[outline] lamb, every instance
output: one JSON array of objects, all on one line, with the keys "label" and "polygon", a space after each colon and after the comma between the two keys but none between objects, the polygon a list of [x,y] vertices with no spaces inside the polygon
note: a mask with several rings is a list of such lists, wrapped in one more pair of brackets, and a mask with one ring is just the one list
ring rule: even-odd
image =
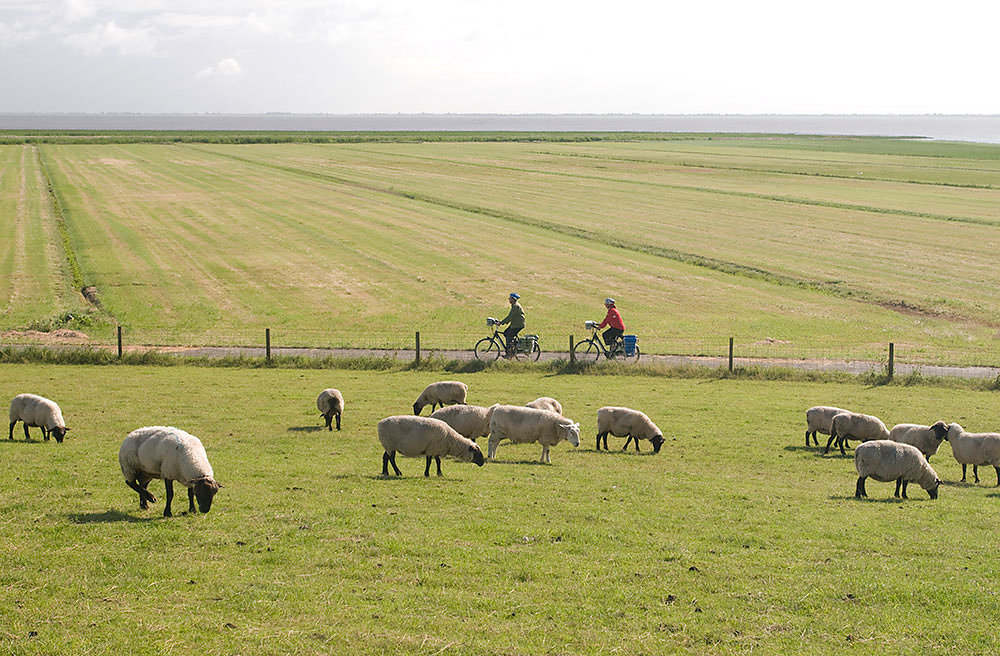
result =
[{"label": "lamb", "polygon": [[329,388],[322,391],[317,398],[317,407],[321,413],[325,420],[325,427],[332,432],[332,420],[335,415],[336,418],[336,427],[338,431],[341,430],[341,417],[344,407],[344,400],[340,391],[333,388]]},{"label": "lamb", "polygon": [[562,415],[563,409],[561,403],[556,399],[549,397],[541,397],[526,404],[527,407],[550,410],[558,414]]},{"label": "lamb", "polygon": [[897,424],[890,430],[888,439],[898,442],[912,445],[919,449],[924,455],[927,460],[937,452],[942,441],[947,437],[948,427],[943,421],[938,421],[931,426],[908,424]]},{"label": "lamb", "polygon": [[195,513],[195,497],[201,513],[208,513],[215,495],[222,486],[214,478],[214,474],[201,440],[176,427],[150,426],[134,430],[124,439],[119,452],[119,463],[127,485],[139,494],[141,510],[148,509],[148,503],[155,503],[156,499],[147,489],[150,479],[161,478],[165,481],[166,503],[163,513],[164,517],[172,517],[173,481],[177,481],[188,488],[189,512]]},{"label": "lamb", "polygon": [[391,463],[397,477],[402,475],[395,461],[396,452],[412,457],[426,456],[426,463],[424,477],[428,477],[432,458],[436,461],[437,475],[441,476],[441,456],[451,455],[461,460],[482,466],[485,462],[480,448],[475,442],[461,435],[442,420],[429,417],[416,417],[408,415],[386,417],[377,423],[378,438],[384,449],[382,476],[388,476],[388,465]]},{"label": "lamb", "polygon": [[549,448],[565,438],[576,448],[579,444],[579,424],[550,410],[531,408],[520,406],[501,405],[495,409],[490,424],[490,435],[488,445],[488,458],[494,460],[497,447],[502,440],[508,439],[516,443],[539,442],[542,446],[540,462],[551,463]]},{"label": "lamb", "polygon": [[845,411],[834,416],[831,425],[830,437],[823,454],[828,453],[831,443],[835,440],[840,449],[842,454],[846,453],[844,449],[846,443],[849,447],[848,439],[860,440],[864,442],[870,440],[888,440],[889,432],[882,421],[875,416]]},{"label": "lamb", "polygon": [[9,439],[13,440],[13,429],[17,421],[22,421],[26,441],[30,441],[29,427],[40,427],[44,440],[48,441],[52,434],[58,443],[62,443],[68,429],[65,424],[60,408],[57,403],[49,399],[33,394],[19,394],[12,399],[9,410]]},{"label": "lamb", "polygon": [[608,451],[607,438],[609,433],[617,437],[629,437],[621,450],[625,451],[631,441],[635,440],[635,451],[639,451],[639,439],[649,439],[653,446],[653,454],[658,453],[664,441],[661,430],[643,412],[623,407],[608,406],[600,408],[597,412],[597,440],[596,449],[600,450],[603,438],[604,449]]},{"label": "lamb", "polygon": [[458,381],[440,381],[428,385],[423,391],[413,405],[414,415],[419,415],[425,405],[431,405],[433,411],[439,404],[442,408],[447,404],[465,404],[468,388],[466,384]]},{"label": "lamb", "polygon": [[953,423],[948,426],[948,432],[946,438],[950,443],[954,457],[958,463],[962,465],[962,482],[966,482],[967,465],[972,463],[975,483],[979,483],[978,470],[978,465],[993,465],[997,474],[997,486],[1000,486],[1000,433],[967,433],[958,423]]},{"label": "lamb", "polygon": [[856,486],[856,498],[866,497],[865,478],[871,477],[878,481],[885,482],[896,481],[895,497],[899,497],[902,489],[902,498],[907,498],[906,489],[910,481],[918,483],[934,499],[938,498],[938,489],[941,482],[919,449],[913,446],[889,440],[872,440],[859,445],[855,450],[855,466],[859,476]]},{"label": "lamb", "polygon": [[474,442],[480,437],[485,437],[489,435],[491,419],[494,411],[500,404],[495,404],[489,407],[485,407],[473,405],[454,405],[441,408],[433,412],[429,417],[441,420],[448,424],[460,434]]},{"label": "lamb", "polygon": [[828,435],[830,434],[833,417],[837,414],[849,411],[830,406],[815,406],[810,408],[806,412],[807,427],[805,435],[807,448],[809,445],[809,438],[811,433],[814,445],[818,446],[818,441],[815,434],[818,432]]}]

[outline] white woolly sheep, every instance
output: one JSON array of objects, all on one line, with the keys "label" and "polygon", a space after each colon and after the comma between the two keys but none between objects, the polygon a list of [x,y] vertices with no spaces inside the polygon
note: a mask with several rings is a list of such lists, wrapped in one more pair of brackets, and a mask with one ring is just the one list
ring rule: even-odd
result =
[{"label": "white woolly sheep", "polygon": [[460,434],[474,442],[480,437],[485,437],[489,435],[490,423],[493,413],[500,404],[495,404],[489,407],[485,407],[473,405],[454,405],[441,408],[433,412],[430,417],[447,423]]},{"label": "white woolly sheep", "polygon": [[946,438],[950,443],[953,455],[958,463],[962,465],[962,482],[966,482],[967,465],[973,464],[974,482],[979,484],[978,465],[993,465],[997,474],[997,486],[1000,486],[1000,433],[967,433],[957,422],[949,425]]},{"label": "white woolly sheep", "polygon": [[541,397],[526,404],[526,407],[550,410],[558,414],[562,415],[563,409],[561,403],[556,399],[549,397]]},{"label": "white woolly sheep", "polygon": [[635,440],[635,451],[639,451],[639,439],[646,439],[652,442],[653,448],[653,454],[658,453],[664,441],[661,430],[650,419],[647,415],[640,411],[623,407],[606,406],[597,410],[597,450],[600,450],[603,438],[604,449],[608,451],[607,438],[609,433],[617,437],[629,437],[621,450],[625,451],[631,441]]},{"label": "white woolly sheep", "polygon": [[831,425],[831,434],[823,454],[828,453],[831,443],[835,440],[842,454],[846,454],[844,447],[849,445],[848,440],[853,439],[865,442],[871,440],[888,440],[889,432],[882,421],[875,416],[845,411],[834,416]]},{"label": "white woolly sheep", "polygon": [[332,418],[336,417],[336,427],[338,431],[341,430],[341,417],[344,407],[344,400],[340,391],[333,388],[329,388],[322,391],[317,398],[317,407],[325,421],[325,427],[332,432]]},{"label": "white woolly sheep", "polygon": [[890,430],[888,439],[898,442],[912,445],[922,452],[927,460],[938,451],[940,444],[947,437],[948,427],[944,421],[938,421],[931,426],[911,424],[897,424]]},{"label": "white woolly sheep", "polygon": [[391,464],[397,476],[402,475],[394,460],[397,452],[410,457],[426,456],[426,463],[424,475],[428,477],[432,458],[436,461],[437,475],[441,476],[441,456],[450,455],[467,462],[472,462],[479,466],[484,465],[484,459],[480,448],[475,442],[461,435],[445,422],[435,418],[400,415],[385,418],[378,422],[377,428],[378,438],[384,449],[382,476],[388,476],[388,465]]},{"label": "white woolly sheep", "polygon": [[431,405],[433,411],[439,404],[442,408],[447,404],[465,404],[468,388],[466,384],[458,381],[440,381],[428,385],[423,391],[413,405],[414,415],[419,415],[425,405]]},{"label": "white woolly sheep", "polygon": [[849,411],[840,408],[829,406],[816,406],[809,408],[806,412],[807,428],[805,433],[806,445],[808,448],[811,434],[814,445],[818,446],[818,441],[816,437],[817,432],[829,435],[831,431],[832,420],[835,415],[841,413]]},{"label": "white woolly sheep", "polygon": [[855,450],[855,467],[859,476],[856,486],[856,498],[866,497],[865,480],[868,476],[882,482],[896,481],[895,497],[899,497],[902,489],[902,498],[907,498],[906,489],[910,481],[916,482],[935,500],[938,496],[938,491],[941,481],[933,470],[920,450],[911,445],[887,440],[872,440],[859,445]]},{"label": "white woolly sheep", "polygon": [[119,452],[119,463],[127,485],[139,494],[140,508],[144,510],[157,499],[147,490],[149,481],[157,477],[164,480],[166,492],[166,503],[163,513],[164,517],[172,516],[171,505],[173,497],[173,480],[188,488],[189,512],[195,513],[195,497],[201,513],[208,513],[215,495],[222,486],[214,478],[214,474],[201,440],[176,427],[151,426],[134,430],[124,439]]},{"label": "white woolly sheep", "polygon": [[17,421],[22,421],[26,441],[30,441],[29,427],[40,427],[44,441],[49,441],[50,435],[54,436],[58,444],[62,442],[68,429],[65,424],[60,408],[57,403],[49,399],[33,394],[19,394],[12,399],[9,410],[9,439],[13,441],[13,429]]},{"label": "white woolly sheep", "polygon": [[565,438],[576,448],[579,444],[579,424],[556,413],[549,410],[530,408],[522,406],[501,405],[495,409],[490,424],[490,435],[488,445],[488,459],[494,459],[498,444],[505,439],[518,443],[539,442],[542,446],[540,462],[551,463],[549,448]]}]

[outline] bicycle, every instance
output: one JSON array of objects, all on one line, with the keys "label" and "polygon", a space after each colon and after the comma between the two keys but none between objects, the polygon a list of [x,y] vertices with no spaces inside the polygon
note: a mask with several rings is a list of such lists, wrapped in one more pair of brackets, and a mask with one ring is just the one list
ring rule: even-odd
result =
[{"label": "bicycle", "polygon": [[541,352],[538,344],[539,336],[534,334],[517,337],[508,354],[507,344],[503,333],[499,331],[500,320],[492,317],[487,317],[487,327],[494,327],[493,335],[479,340],[474,347],[474,353],[477,360],[488,361],[497,360],[502,355],[520,360],[538,361]]},{"label": "bicycle", "polygon": [[640,357],[640,352],[635,335],[621,336],[615,339],[610,347],[606,347],[601,337],[598,333],[598,321],[585,321],[585,327],[593,331],[591,337],[575,344],[573,350],[574,358],[583,362],[596,362],[603,354],[607,360],[621,359],[627,362],[637,362]]}]

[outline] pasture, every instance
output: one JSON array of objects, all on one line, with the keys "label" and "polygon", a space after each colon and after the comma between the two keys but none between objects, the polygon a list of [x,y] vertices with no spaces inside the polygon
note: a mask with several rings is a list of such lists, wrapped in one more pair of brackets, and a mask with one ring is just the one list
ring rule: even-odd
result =
[{"label": "pasture", "polygon": [[[0,144],[0,229],[13,237],[0,244],[0,331],[70,327],[110,344],[114,325],[123,325],[128,344],[261,344],[264,328],[272,328],[276,346],[408,347],[419,330],[425,348],[469,348],[484,332],[484,317],[504,313],[506,293],[516,288],[544,350],[566,349],[568,335],[584,336],[583,320],[601,317],[603,297],[614,296],[645,353],[720,354],[733,336],[741,354],[756,356],[881,359],[890,340],[901,362],[992,365],[1000,356],[997,338],[1000,276],[994,261],[1000,242],[1000,147],[866,138],[692,135],[682,138],[565,142],[551,135],[525,142],[433,141],[243,144],[186,142],[134,143],[113,134],[105,141],[93,135],[76,143]],[[91,286],[90,302],[77,292]]]},{"label": "pasture", "polygon": [[[65,443],[24,442],[19,424],[13,442],[0,439],[0,533],[5,538],[0,581],[0,647],[5,653],[180,654],[392,653],[463,654],[996,653],[999,563],[993,556],[1000,511],[992,468],[981,468],[981,485],[959,484],[960,471],[947,445],[930,461],[946,484],[935,502],[913,485],[908,502],[891,499],[893,485],[868,481],[869,500],[855,501],[853,460],[804,446],[804,409],[826,402],[879,415],[888,423],[957,421],[970,430],[996,430],[995,393],[922,386],[865,387],[856,383],[815,383],[488,372],[443,375],[432,371],[346,371],[0,364],[0,398],[31,390],[59,401],[71,429]],[[543,394],[561,399],[566,415],[582,423],[580,448],[563,443],[552,450],[552,465],[538,465],[538,445],[500,445],[497,462],[481,467],[446,459],[443,477],[423,478],[421,459],[399,458],[404,477],[383,479],[375,425],[382,416],[407,413],[424,384],[445,377],[468,382],[470,403],[525,402]],[[162,499],[145,513],[120,476],[116,449],[129,430],[148,424],[175,424],[202,438],[222,488],[209,514],[161,519]],[[666,442],[659,455],[594,451],[595,410],[605,404],[631,405],[645,410],[663,430]],[[314,404],[319,389],[341,388],[347,403],[341,432],[325,432]],[[162,497],[162,482],[149,487]]]}]

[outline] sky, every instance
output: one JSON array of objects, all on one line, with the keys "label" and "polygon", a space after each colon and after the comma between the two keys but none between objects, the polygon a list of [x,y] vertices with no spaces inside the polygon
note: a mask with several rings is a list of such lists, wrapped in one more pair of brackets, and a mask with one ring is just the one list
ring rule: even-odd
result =
[{"label": "sky", "polygon": [[962,0],[939,2],[880,0],[637,1],[455,0],[361,1],[319,0],[0,0],[0,112],[289,113],[421,113],[862,114],[1000,114],[1000,85],[996,84],[1000,3]]}]

